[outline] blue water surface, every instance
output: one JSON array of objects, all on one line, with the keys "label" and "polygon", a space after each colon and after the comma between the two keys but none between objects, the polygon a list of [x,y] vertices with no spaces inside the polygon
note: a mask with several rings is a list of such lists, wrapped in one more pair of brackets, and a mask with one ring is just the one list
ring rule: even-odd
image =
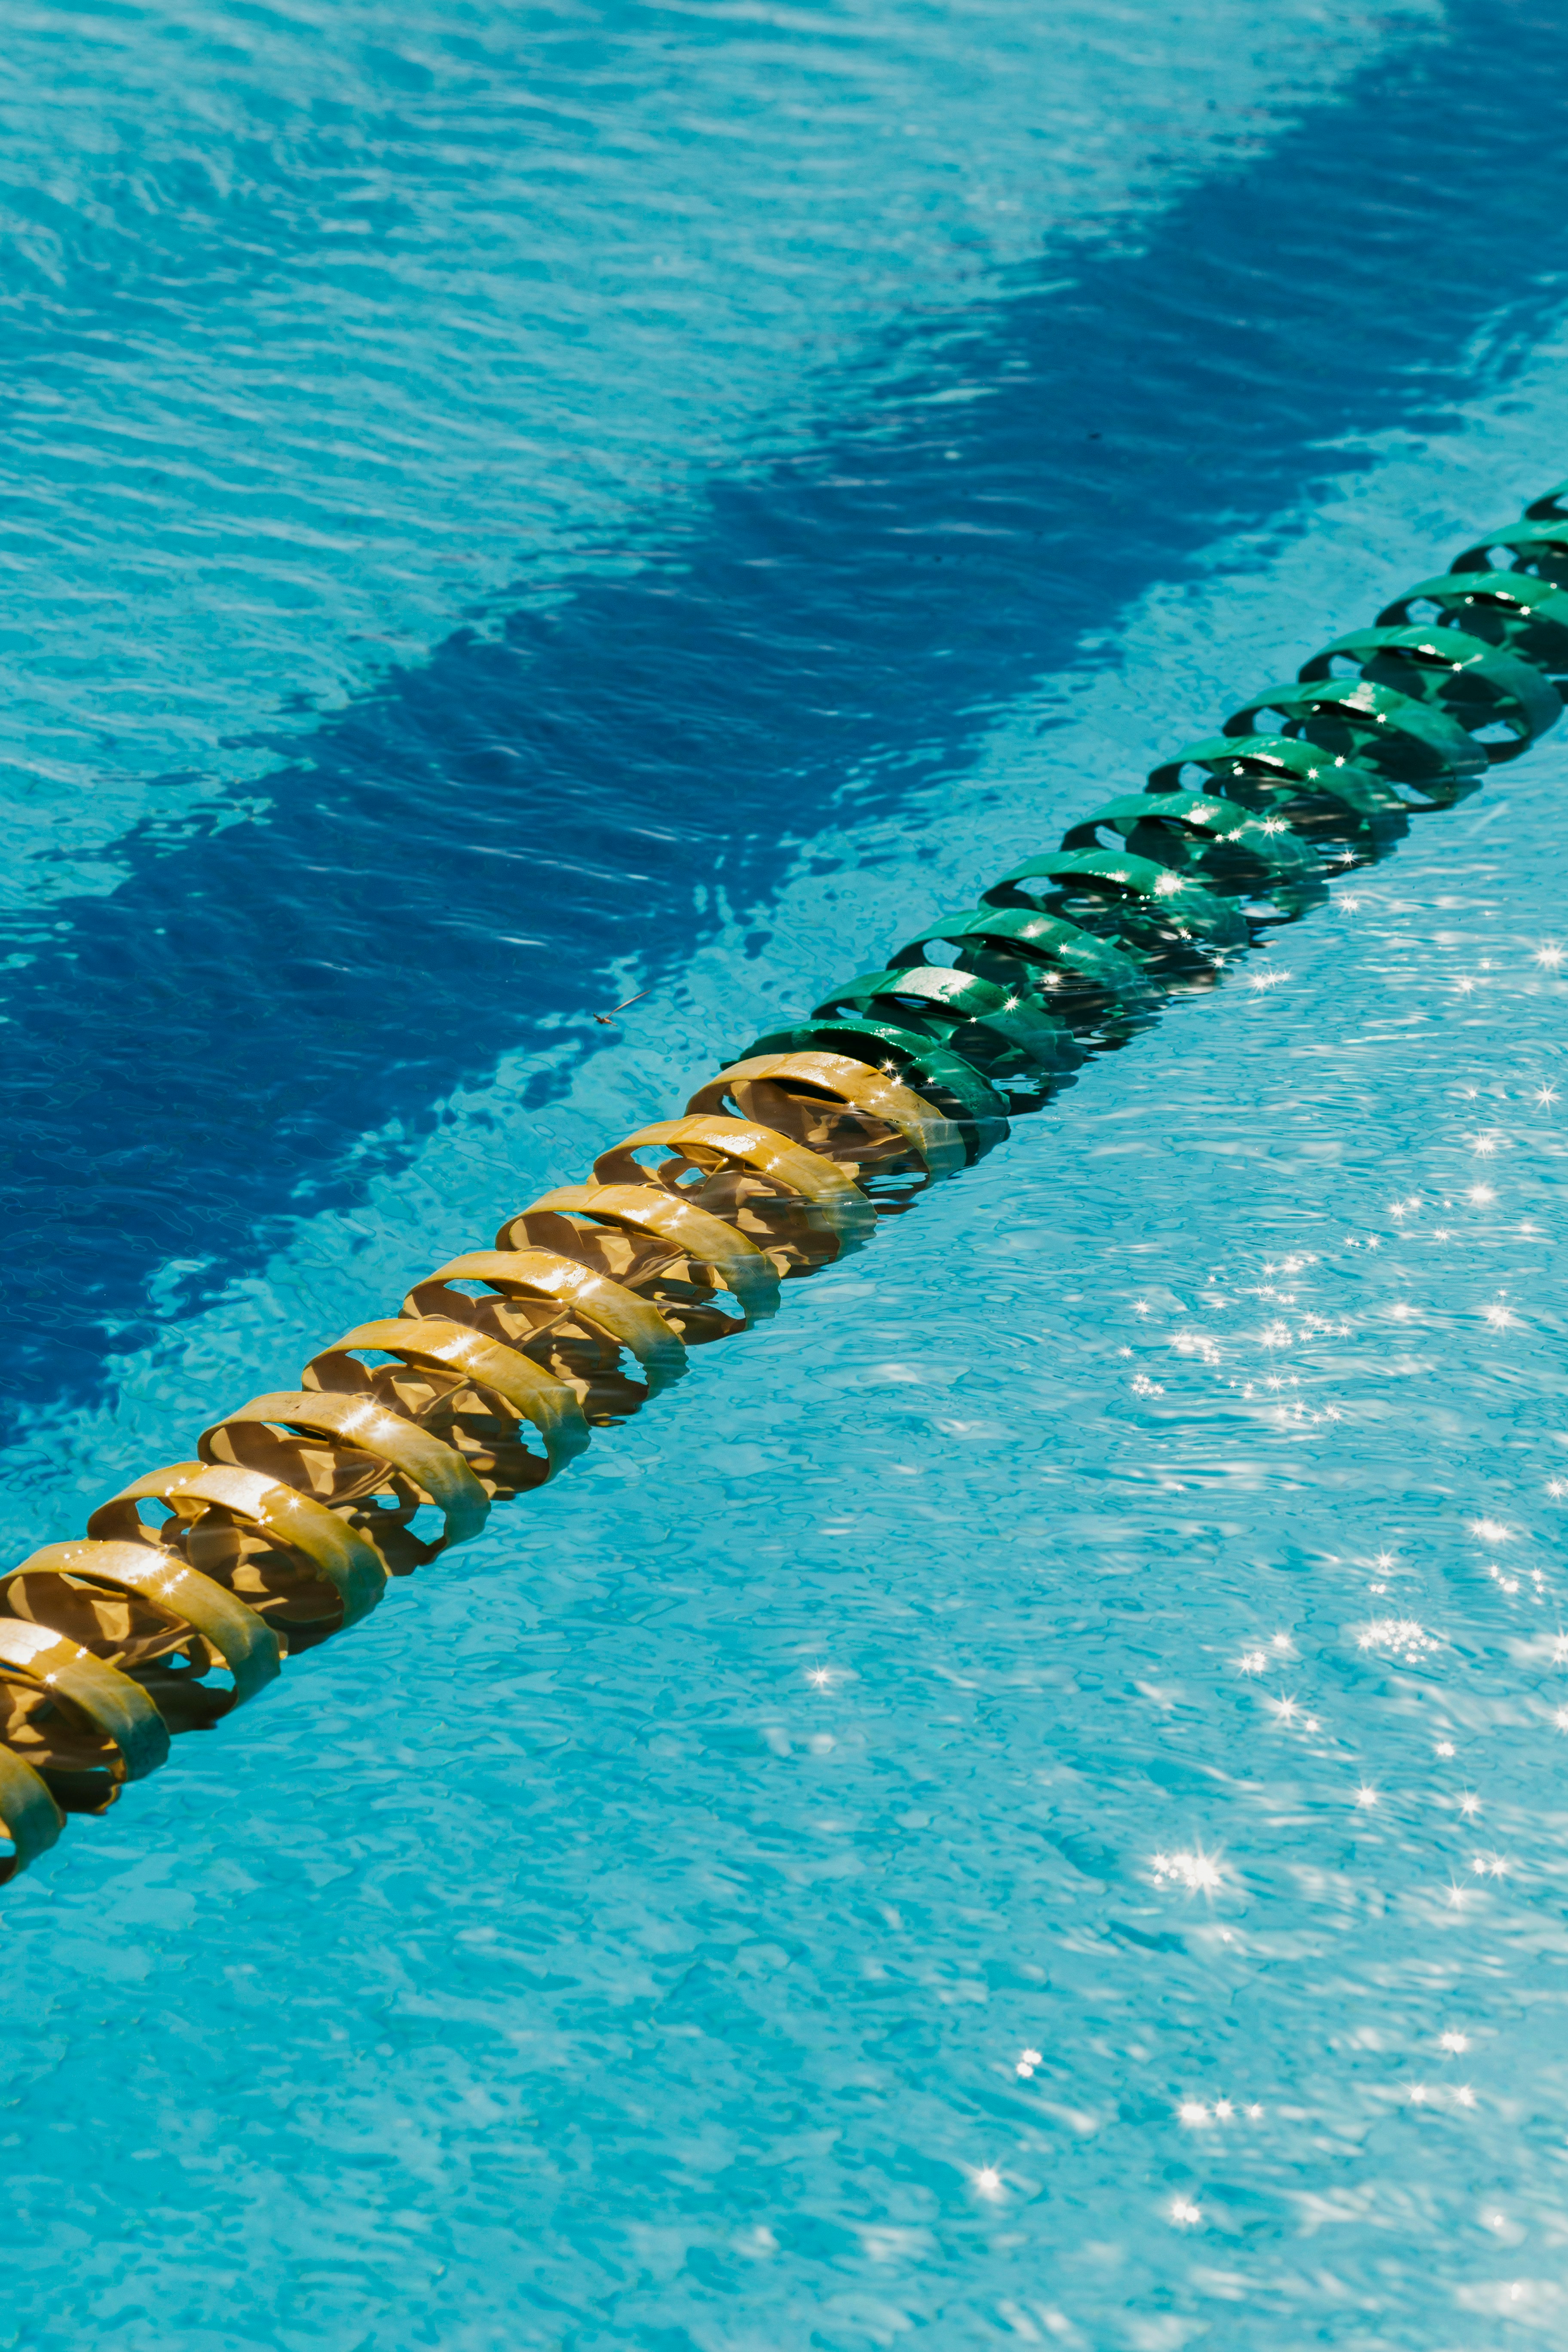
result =
[{"label": "blue water surface", "polygon": [[[1071,1089],[743,1341],[699,1351],[684,1384],[173,1762],[1,1895],[0,2133],[10,2211],[0,2347],[162,2352],[752,2352],[1035,2343],[1089,2352],[1509,2352],[1565,2333],[1568,1652],[1560,1542],[1568,1484],[1561,1294],[1564,742],[1553,738]],[[6,1559],[18,1559],[332,1337],[689,1089],[724,1056],[1002,870],[1568,471],[1568,145],[1560,13],[1544,0],[1404,8],[1064,5],[402,9],[314,5],[16,11],[4,45],[6,801]],[[613,1032],[593,1011],[647,989]]]}]

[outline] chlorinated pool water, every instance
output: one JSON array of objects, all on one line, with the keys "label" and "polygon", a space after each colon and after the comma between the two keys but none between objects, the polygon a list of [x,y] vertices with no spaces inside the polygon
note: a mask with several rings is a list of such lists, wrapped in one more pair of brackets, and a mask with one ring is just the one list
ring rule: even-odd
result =
[{"label": "chlorinated pool water", "polygon": [[[681,1386],[173,1761],[0,1895],[0,2130],[10,2216],[0,2347],[139,2352],[610,2352],[1041,2344],[1096,2352],[1500,2352],[1563,2337],[1568,1635],[1563,1588],[1562,818],[1568,738],[1552,737],[1075,1086],[742,1342],[698,1352]],[[9,1563],[364,1317],[775,1026],[1353,625],[1568,470],[1568,170],[1558,12],[1537,0],[1400,8],[942,5],[406,10],[342,5],[18,12],[5,41],[5,682],[8,1439],[0,1498]]]}]

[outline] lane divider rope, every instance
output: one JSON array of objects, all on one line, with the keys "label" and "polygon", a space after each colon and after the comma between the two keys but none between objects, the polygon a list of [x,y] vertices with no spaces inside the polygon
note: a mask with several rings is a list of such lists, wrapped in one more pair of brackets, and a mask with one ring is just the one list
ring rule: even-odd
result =
[{"label": "lane divider rope", "polygon": [[263,1393],[216,1420],[196,1439],[195,1459],[150,1472],[95,1508],[83,1539],[47,1546],[0,1577],[0,1885],[55,1844],[68,1812],[100,1813],[167,1759],[172,1736],[208,1727],[262,1692],[288,1659],[364,1619],[395,1579],[479,1532],[493,1504],[531,1492],[686,1374],[691,1349],[750,1329],[776,1312],[783,1286],[859,1249],[925,1189],[977,1160],[1091,1055],[1129,1043],[1171,993],[1215,984],[1233,960],[1328,898],[1330,878],[1387,855],[1418,814],[1454,806],[1560,718],[1568,691],[1568,480],[1311,658],[1152,772],[1142,791],[1113,797],[980,893],[975,906],[931,918],[881,966],[830,988],[807,1018],[764,1034],[694,1094],[681,1117],[647,1124],[600,1155],[587,1182],[558,1188],[503,1221],[492,1247],[459,1255],[412,1286],[397,1314],[359,1325],[311,1358],[296,1390]]}]

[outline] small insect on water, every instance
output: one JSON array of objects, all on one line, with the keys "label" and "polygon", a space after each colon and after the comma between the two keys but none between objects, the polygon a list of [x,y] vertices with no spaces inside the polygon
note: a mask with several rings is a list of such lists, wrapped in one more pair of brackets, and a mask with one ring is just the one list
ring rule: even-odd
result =
[{"label": "small insect on water", "polygon": [[639,1001],[650,992],[646,989],[615,1007],[608,1013],[595,1013],[592,1017],[599,1025],[613,1025],[616,1015]]}]

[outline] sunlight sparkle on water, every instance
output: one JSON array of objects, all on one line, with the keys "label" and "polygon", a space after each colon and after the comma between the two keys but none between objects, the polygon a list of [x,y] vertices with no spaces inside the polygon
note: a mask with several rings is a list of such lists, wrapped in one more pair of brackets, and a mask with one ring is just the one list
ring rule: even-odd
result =
[{"label": "sunlight sparkle on water", "polygon": [[1420,1622],[1413,1618],[1398,1618],[1388,1616],[1373,1621],[1361,1628],[1356,1636],[1357,1647],[1363,1652],[1378,1648],[1390,1649],[1407,1660],[1413,1660],[1441,1646],[1436,1638],[1427,1633]]},{"label": "sunlight sparkle on water", "polygon": [[1156,1853],[1152,1864],[1157,1885],[1174,1883],[1192,1892],[1212,1893],[1223,1884],[1223,1874],[1216,1859],[1206,1854],[1199,1848],[1169,1853]]}]

